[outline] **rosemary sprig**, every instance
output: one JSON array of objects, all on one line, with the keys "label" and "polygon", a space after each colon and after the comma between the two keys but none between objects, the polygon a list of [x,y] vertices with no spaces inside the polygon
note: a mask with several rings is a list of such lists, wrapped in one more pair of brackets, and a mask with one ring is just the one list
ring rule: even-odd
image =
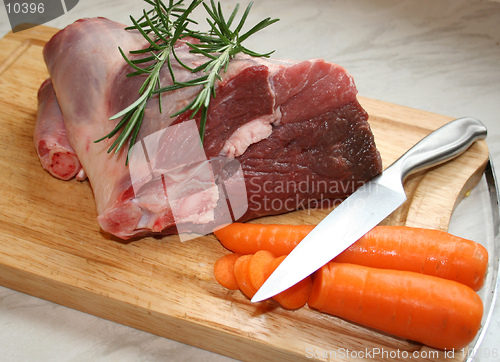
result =
[{"label": "rosemary sprig", "polygon": [[183,0],[169,0],[168,7],[160,0],[144,0],[154,8],[147,12],[143,10],[143,15],[137,20],[131,16],[132,26],[125,28],[128,30],[135,29],[139,31],[149,44],[147,48],[139,50],[129,51],[133,55],[145,55],[131,61],[119,46],[119,51],[127,63],[135,70],[126,76],[147,75],[146,79],[139,91],[139,98],[123,110],[112,116],[110,120],[122,118],[112,131],[94,142],[99,142],[107,138],[111,138],[120,132],[109,148],[108,153],[113,151],[117,154],[129,138],[129,150],[134,143],[141,126],[147,101],[154,95],[154,91],[160,87],[160,71],[169,58],[176,41],[185,35],[187,25],[193,21],[188,16],[203,0],[193,0],[188,8],[183,8]]},{"label": "rosemary sprig", "polygon": [[201,85],[202,89],[194,99],[185,107],[172,116],[176,116],[188,111],[192,111],[191,119],[201,110],[200,127],[200,137],[203,142],[208,110],[211,98],[216,96],[216,81],[221,79],[220,73],[227,68],[231,59],[237,54],[241,52],[258,57],[268,57],[272,52],[262,54],[254,52],[242,46],[242,42],[255,33],[278,21],[278,19],[266,18],[244,33],[240,34],[253,4],[252,1],[247,7],[234,30],[230,29],[239,9],[239,4],[236,5],[230,16],[226,22],[219,2],[216,7],[215,0],[211,0],[210,6],[205,3],[203,5],[210,18],[207,18],[207,22],[210,26],[210,31],[206,33],[188,31],[190,36],[199,40],[200,44],[187,43],[193,53],[201,54],[207,57],[208,61],[196,68],[191,68],[179,61],[182,66],[194,73],[202,71],[206,74],[187,83],[174,82],[173,86],[161,88],[154,92],[158,93],[193,85]]},{"label": "rosemary sprig", "polygon": [[[133,25],[126,29],[137,29],[150,45],[145,49],[130,51],[131,55],[144,55],[132,60],[119,48],[121,55],[134,70],[126,76],[147,75],[146,79],[139,91],[139,98],[123,110],[112,116],[110,121],[123,117],[111,132],[95,142],[111,138],[120,132],[107,151],[117,153],[129,139],[129,150],[134,144],[142,123],[146,105],[149,99],[157,94],[161,97],[161,93],[192,86],[202,86],[200,92],[188,105],[172,116],[177,116],[187,111],[191,111],[191,119],[201,110],[200,125],[200,136],[203,141],[210,99],[216,96],[215,88],[221,72],[226,70],[231,59],[237,54],[241,52],[258,57],[267,57],[273,52],[262,54],[254,52],[242,46],[242,42],[252,35],[279,20],[267,18],[259,22],[249,30],[241,34],[253,3],[248,5],[236,27],[231,31],[231,27],[239,9],[238,3],[226,21],[220,3],[216,4],[213,0],[208,5],[201,0],[193,0],[187,8],[183,8],[183,0],[170,0],[166,6],[161,0],[144,0],[154,8],[146,12],[137,20],[130,16]],[[187,43],[192,52],[205,56],[208,60],[199,67],[191,68],[182,62],[175,53],[174,46],[177,41],[187,35],[199,40],[198,44]],[[206,20],[210,27],[208,32],[193,31],[187,26],[195,22],[188,17],[201,2],[209,16]],[[193,73],[204,72],[202,76],[186,82],[177,82],[171,67],[172,56],[184,67]],[[160,87],[160,70],[167,64],[173,81],[172,86]],[[159,104],[161,113],[161,98]]]}]

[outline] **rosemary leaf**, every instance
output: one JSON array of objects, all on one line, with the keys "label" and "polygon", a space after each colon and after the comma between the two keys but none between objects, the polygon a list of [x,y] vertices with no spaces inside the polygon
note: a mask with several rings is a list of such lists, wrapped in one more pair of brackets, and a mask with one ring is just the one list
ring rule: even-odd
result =
[{"label": "rosemary leaf", "polygon": [[137,72],[133,72],[139,74],[145,73],[149,73],[149,71],[145,68],[141,68],[135,65],[134,61],[129,60],[125,55],[120,46],[119,48],[118,48],[122,56],[124,57],[126,61],[132,68],[136,69]]},{"label": "rosemary leaf", "polygon": [[[226,71],[231,60],[240,52],[257,57],[268,57],[272,52],[260,54],[242,46],[242,42],[259,31],[279,20],[267,18],[259,22],[243,34],[240,34],[247,19],[253,3],[249,3],[234,30],[230,30],[239,12],[239,3],[234,8],[226,20],[220,3],[213,0],[208,4],[203,0],[192,0],[188,7],[184,7],[183,0],[168,0],[168,4],[160,0],[143,0],[153,8],[149,10],[143,10],[142,14],[137,20],[131,16],[132,25],[124,28],[128,30],[136,30],[142,35],[149,46],[128,52],[136,57],[131,60],[120,47],[119,52],[133,71],[126,75],[130,77],[142,75],[147,77],[140,88],[138,99],[122,110],[111,117],[110,120],[121,119],[111,132],[94,142],[99,142],[116,136],[107,151],[117,153],[127,142],[130,149],[136,141],[143,121],[146,105],[150,98],[157,94],[159,98],[159,109],[161,114],[161,97],[163,93],[193,86],[201,87],[199,93],[183,108],[170,117],[174,117],[189,111],[191,119],[200,112],[200,138],[203,143],[210,102],[216,95],[217,81],[221,80],[221,73]],[[196,39],[196,43],[188,41],[189,51],[207,59],[202,64],[193,68],[183,62],[175,52],[175,42],[188,37]],[[198,24],[189,17],[201,3],[208,16],[206,20],[209,28],[207,32],[190,29],[190,24]],[[180,82],[176,80],[172,64],[173,58],[181,66],[191,73],[204,73],[190,80]],[[164,65],[166,65],[172,81],[172,85],[161,87],[160,74]]]}]

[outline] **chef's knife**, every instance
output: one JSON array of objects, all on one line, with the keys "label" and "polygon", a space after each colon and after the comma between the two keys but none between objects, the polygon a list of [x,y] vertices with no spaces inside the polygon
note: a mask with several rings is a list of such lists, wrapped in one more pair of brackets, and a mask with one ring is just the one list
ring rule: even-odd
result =
[{"label": "chef's knife", "polygon": [[403,183],[404,178],[413,172],[442,163],[455,157],[467,150],[476,140],[485,139],[487,134],[486,127],[479,121],[473,118],[466,117],[457,119],[441,127],[424,138],[397,160],[382,173],[363,185],[329,214],[301,241],[272,274],[253,297],[251,302],[257,302],[271,297],[287,289],[311,274],[334,258],[369,231],[401,205],[406,199]]}]

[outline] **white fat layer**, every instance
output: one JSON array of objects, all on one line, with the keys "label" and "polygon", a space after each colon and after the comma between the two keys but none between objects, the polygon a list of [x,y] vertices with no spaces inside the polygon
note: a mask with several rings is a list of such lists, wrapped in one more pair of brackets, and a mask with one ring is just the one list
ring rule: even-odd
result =
[{"label": "white fat layer", "polygon": [[247,149],[251,145],[269,137],[272,132],[272,124],[278,124],[281,117],[281,113],[279,107],[273,114],[257,118],[239,127],[228,139],[225,143],[221,151],[221,155],[231,158],[237,157],[243,154]]}]

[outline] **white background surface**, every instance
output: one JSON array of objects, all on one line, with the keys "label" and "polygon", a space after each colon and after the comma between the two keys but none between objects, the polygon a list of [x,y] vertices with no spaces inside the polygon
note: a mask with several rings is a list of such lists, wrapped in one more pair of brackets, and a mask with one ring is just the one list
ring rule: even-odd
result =
[{"label": "white background surface", "polygon": [[[255,0],[249,24],[268,16],[281,18],[280,22],[249,41],[246,45],[258,51],[276,50],[274,57],[295,59],[322,58],[342,65],[353,75],[361,95],[398,104],[451,116],[473,116],[483,121],[488,126],[489,134],[487,141],[496,170],[500,169],[500,3],[491,1],[463,0],[433,0],[415,1],[381,0],[368,1],[298,0]],[[4,288],[0,287],[0,361],[7,361],[223,361],[227,358],[117,324]],[[146,4],[136,0],[82,0],[74,9],[45,25],[61,28],[82,17],[102,16],[129,24],[129,14],[138,17]],[[488,214],[488,200],[485,186],[481,185],[458,207],[449,231],[482,242],[492,228],[483,217]],[[497,339],[500,329],[500,307],[497,303],[494,315],[478,353],[477,361],[500,361],[500,344]],[[0,36],[4,36],[10,29],[5,7],[0,5]],[[223,1],[224,8],[229,12],[235,1]]]}]

